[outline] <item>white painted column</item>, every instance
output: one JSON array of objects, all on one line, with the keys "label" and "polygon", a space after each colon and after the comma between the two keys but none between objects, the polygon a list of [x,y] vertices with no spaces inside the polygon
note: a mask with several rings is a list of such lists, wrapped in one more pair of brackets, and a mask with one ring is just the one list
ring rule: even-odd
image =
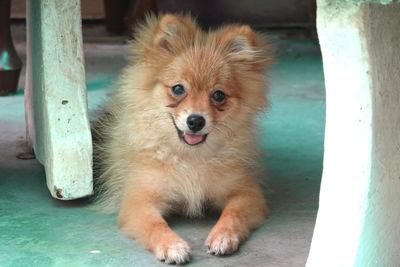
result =
[{"label": "white painted column", "polygon": [[53,197],[66,200],[89,196],[92,192],[92,146],[89,122],[87,112],[87,103],[81,25],[80,0],[57,1],[53,0],[43,0],[39,1],[27,0],[28,44],[28,67],[26,101],[26,117],[28,125],[28,139],[33,144],[36,157],[45,166],[47,185]]},{"label": "white painted column", "polygon": [[352,1],[318,0],[317,25],[323,60],[327,99],[324,168],[321,186],[319,210],[307,266],[311,267],[334,266],[400,266],[400,179],[400,4],[387,1]]}]

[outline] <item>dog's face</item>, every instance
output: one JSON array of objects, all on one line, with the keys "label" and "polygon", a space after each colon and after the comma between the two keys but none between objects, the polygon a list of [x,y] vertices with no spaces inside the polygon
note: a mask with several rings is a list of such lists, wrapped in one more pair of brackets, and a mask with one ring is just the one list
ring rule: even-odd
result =
[{"label": "dog's face", "polygon": [[231,121],[234,112],[238,112],[240,95],[238,86],[235,83],[235,77],[233,77],[231,68],[221,54],[215,51],[207,51],[202,48],[197,49],[189,48],[171,62],[168,69],[165,70],[161,77],[162,88],[164,95],[164,104],[169,110],[173,123],[176,128],[179,137],[185,144],[193,146],[202,144],[207,141],[207,137],[218,134],[228,131],[234,131]]},{"label": "dog's face", "polygon": [[265,108],[266,102],[266,85],[264,79],[264,69],[269,60],[266,56],[265,46],[261,39],[247,26],[229,26],[213,32],[204,33],[189,17],[166,15],[159,20],[153,30],[152,41],[152,46],[146,53],[150,53],[145,60],[146,64],[153,66],[157,77],[157,95],[160,100],[158,105],[168,114],[169,126],[176,129],[176,138],[180,143],[190,147],[199,147],[206,145],[218,146],[243,130],[251,126],[255,114]]}]

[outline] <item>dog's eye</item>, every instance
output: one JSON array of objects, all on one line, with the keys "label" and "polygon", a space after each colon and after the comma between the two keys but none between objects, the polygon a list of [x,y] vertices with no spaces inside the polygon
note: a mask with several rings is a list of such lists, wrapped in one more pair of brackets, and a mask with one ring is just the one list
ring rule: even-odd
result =
[{"label": "dog's eye", "polygon": [[225,93],[220,90],[218,90],[214,92],[213,93],[211,96],[212,100],[216,103],[218,104],[222,104],[225,100],[226,96],[225,97]]},{"label": "dog's eye", "polygon": [[180,96],[184,95],[186,91],[185,92],[185,88],[181,84],[177,84],[177,85],[172,86],[171,90],[172,94],[176,96]]}]

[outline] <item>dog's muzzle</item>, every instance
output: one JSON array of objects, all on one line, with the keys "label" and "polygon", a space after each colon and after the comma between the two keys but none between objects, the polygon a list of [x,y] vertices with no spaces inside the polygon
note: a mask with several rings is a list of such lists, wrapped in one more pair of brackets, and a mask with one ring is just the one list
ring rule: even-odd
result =
[{"label": "dog's muzzle", "polygon": [[171,114],[171,118],[176,129],[179,137],[183,142],[191,146],[193,146],[201,144],[205,142],[208,134],[204,134],[199,132],[205,127],[206,121],[204,117],[200,115],[194,114],[191,115],[187,117],[186,123],[189,130],[187,131],[183,131],[178,128],[174,119],[172,115]]}]

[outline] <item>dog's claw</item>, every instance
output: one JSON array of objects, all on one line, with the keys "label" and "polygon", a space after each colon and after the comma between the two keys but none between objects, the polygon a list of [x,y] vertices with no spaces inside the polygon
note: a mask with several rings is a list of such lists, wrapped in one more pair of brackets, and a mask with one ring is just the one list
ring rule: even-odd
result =
[{"label": "dog's claw", "polygon": [[177,242],[169,244],[164,246],[160,246],[156,249],[155,254],[157,258],[161,261],[166,263],[167,264],[176,264],[178,265],[183,264],[189,261],[190,259],[190,249],[186,242],[182,241],[178,242],[177,240]]},{"label": "dog's claw", "polygon": [[207,253],[218,256],[223,255],[230,254],[234,252],[238,249],[239,245],[239,238],[233,233],[225,232],[221,232],[223,233],[213,234],[206,240],[208,249]]}]

